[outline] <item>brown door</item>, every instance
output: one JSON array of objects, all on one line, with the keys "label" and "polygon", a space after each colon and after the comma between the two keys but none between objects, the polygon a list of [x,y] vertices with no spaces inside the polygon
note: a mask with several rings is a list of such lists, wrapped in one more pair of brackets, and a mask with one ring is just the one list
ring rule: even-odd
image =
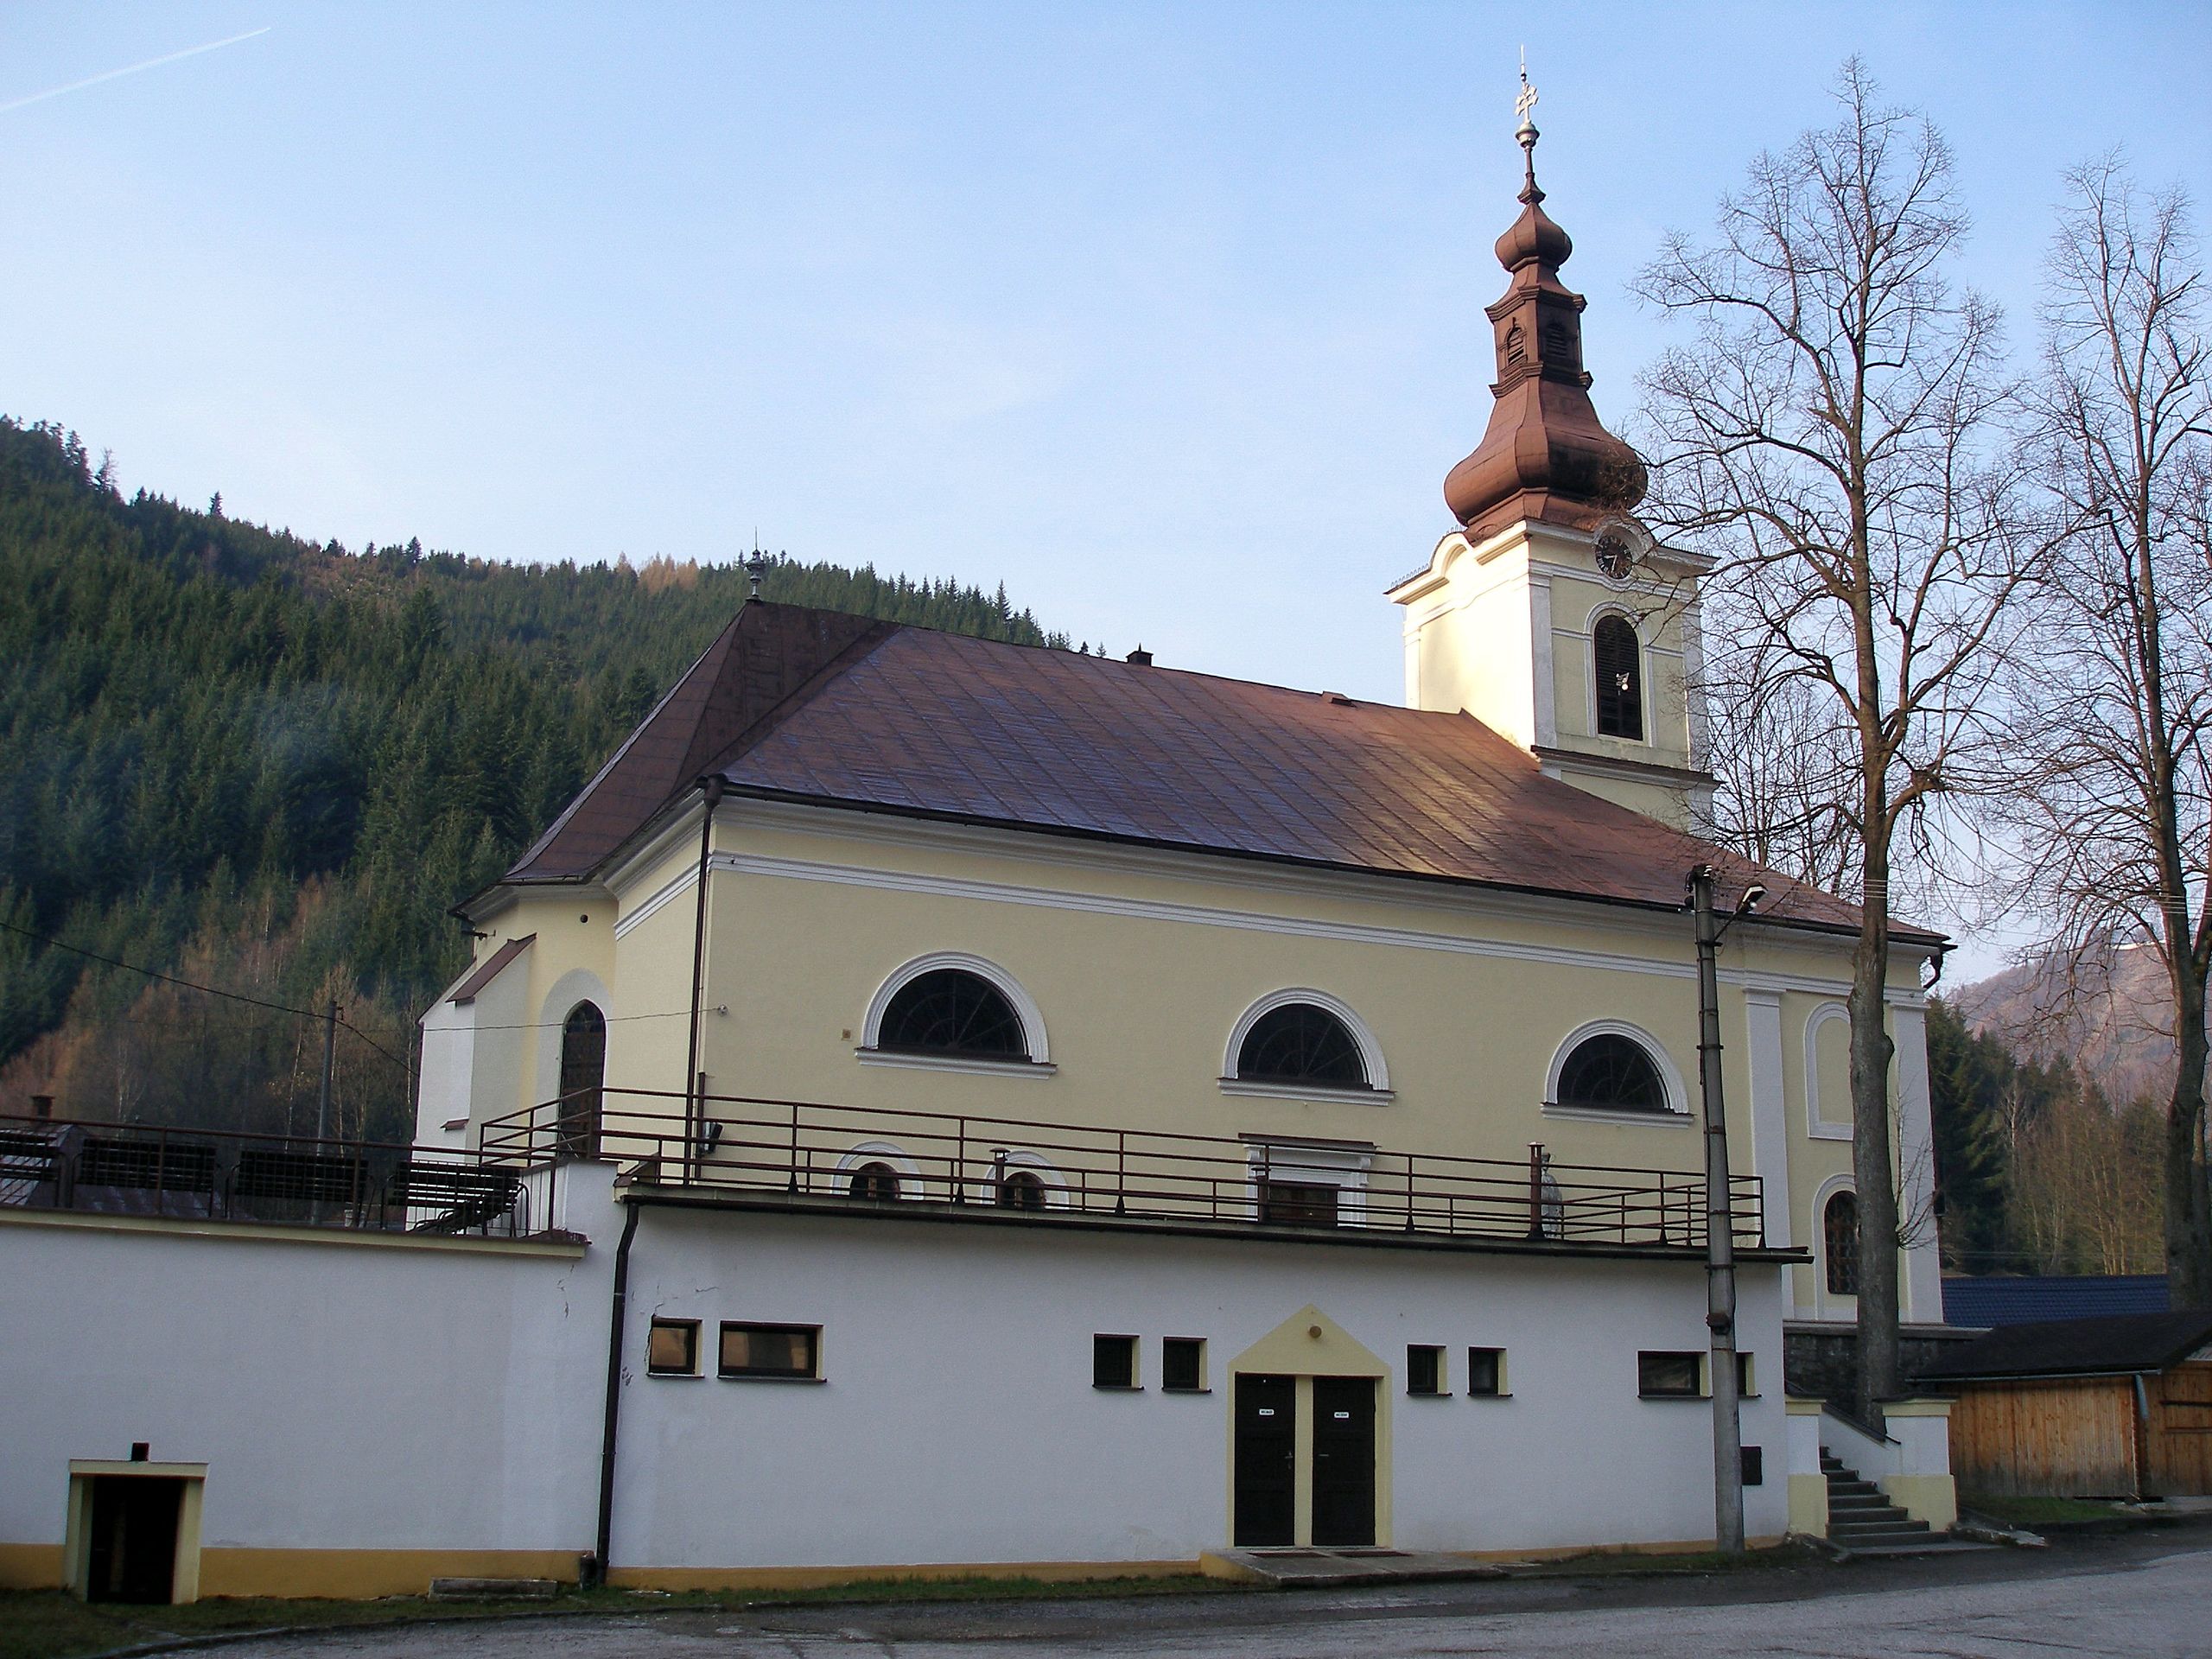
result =
[{"label": "brown door", "polygon": [[2212,1364],[2194,1363],[2177,1365],[2161,1376],[2144,1379],[2151,1406],[2147,1462],[2151,1491],[2161,1496],[2200,1496],[2212,1494]]},{"label": "brown door", "polygon": [[173,1600],[175,1560],[184,1482],[181,1478],[150,1476],[104,1476],[93,1478],[87,1594],[90,1600],[164,1605]]}]

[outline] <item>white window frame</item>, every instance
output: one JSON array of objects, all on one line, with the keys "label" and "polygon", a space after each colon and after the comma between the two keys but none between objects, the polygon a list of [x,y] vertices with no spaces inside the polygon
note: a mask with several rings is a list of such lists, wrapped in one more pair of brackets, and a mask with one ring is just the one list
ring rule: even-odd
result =
[{"label": "white window frame", "polygon": [[[1050,1058],[1048,1034],[1041,1010],[1020,982],[998,964],[965,951],[938,951],[914,958],[895,969],[876,989],[864,1014],[861,1044],[854,1052],[861,1064],[957,1072],[964,1075],[1049,1077],[1057,1071]],[[880,1027],[890,1001],[901,989],[922,975],[942,969],[965,971],[988,982],[1005,997],[1021,1025],[1028,1053],[1026,1058],[992,1059],[956,1055],[884,1051],[880,1046]]]},{"label": "white window frame", "polygon": [[1853,1131],[1847,1092],[1845,1103],[1846,1115],[1840,1121],[1827,1116],[1821,1107],[1818,1037],[1827,1025],[1839,1020],[1845,1022],[1847,1033],[1847,1079],[1848,1073],[1848,1009],[1841,1001],[1826,1001],[1815,1007],[1808,1016],[1803,1036],[1804,1096],[1807,1133],[1813,1139],[1850,1141]]},{"label": "white window frame", "polygon": [[[1346,1001],[1328,993],[1309,987],[1288,987],[1271,993],[1251,1004],[1234,1025],[1224,1050],[1219,1084],[1224,1095],[1235,1096],[1323,1101],[1363,1104],[1387,1104],[1395,1099],[1381,1044],[1370,1026]],[[1316,1006],[1340,1020],[1353,1036],[1370,1086],[1363,1088],[1267,1079],[1249,1079],[1237,1077],[1238,1058],[1253,1027],[1268,1014],[1298,1003]]]},{"label": "white window frame", "polygon": [[1855,1179],[1849,1175],[1834,1175],[1824,1180],[1815,1191],[1809,1222],[1814,1243],[1814,1288],[1816,1318],[1856,1319],[1859,1297],[1832,1293],[1828,1288],[1828,1250],[1825,1213],[1833,1197],[1841,1191],[1856,1194]]},{"label": "white window frame", "polygon": [[[1644,1028],[1623,1020],[1602,1019],[1588,1021],[1571,1031],[1554,1050],[1547,1071],[1541,1111],[1548,1117],[1659,1127],[1684,1127],[1693,1122],[1686,1083],[1663,1044]],[[1561,1105],[1559,1101],[1559,1088],[1566,1061],[1582,1043],[1599,1035],[1616,1035],[1636,1042],[1653,1062],[1660,1077],[1668,1104],[1664,1113]]]},{"label": "white window frame", "polygon": [[[1640,617],[1618,599],[1609,597],[1594,606],[1585,620],[1583,660],[1586,697],[1586,729],[1592,737],[1647,748],[1653,746],[1650,658],[1652,647],[1644,637]],[[1642,733],[1635,739],[1598,731],[1595,655],[1595,631],[1599,622],[1608,617],[1618,617],[1627,624],[1636,642]]]}]

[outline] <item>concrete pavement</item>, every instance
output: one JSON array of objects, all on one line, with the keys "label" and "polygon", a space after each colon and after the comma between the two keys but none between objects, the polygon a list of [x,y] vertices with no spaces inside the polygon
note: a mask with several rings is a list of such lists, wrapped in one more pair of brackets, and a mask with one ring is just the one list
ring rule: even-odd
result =
[{"label": "concrete pavement", "polygon": [[1432,1656],[1629,1656],[1644,1659],[1981,1659],[1987,1656],[2126,1655],[2147,1659],[2199,1659],[2212,1653],[2212,1539],[2196,1529],[2070,1542],[2052,1551],[1832,1567],[1823,1564],[1694,1578],[1532,1580],[1351,1591],[1057,1602],[758,1608],[738,1613],[512,1621],[259,1641],[230,1649],[243,1659],[631,1659],[632,1656],[734,1659],[1056,1659],[1059,1656],[1208,1656],[1210,1659],[1432,1659]]}]

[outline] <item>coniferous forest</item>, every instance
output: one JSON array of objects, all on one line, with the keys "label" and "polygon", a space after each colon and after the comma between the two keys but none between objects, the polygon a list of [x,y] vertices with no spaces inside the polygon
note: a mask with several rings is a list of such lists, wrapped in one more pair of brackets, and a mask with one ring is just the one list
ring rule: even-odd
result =
[{"label": "coniferous forest", "polygon": [[[517,565],[398,546],[346,550],[139,493],[126,500],[73,433],[0,420],[0,1112],[47,1093],[64,1116],[312,1131],[325,1031],[315,1013],[338,1004],[332,1133],[404,1138],[410,1133],[416,1018],[468,960],[468,937],[449,906],[497,878],[745,600],[743,569],[671,563]],[[2157,1109],[2147,1102],[2110,1103],[2075,1068],[2018,1057],[1935,1000],[1929,1036],[1947,1265],[1955,1271],[2146,1271],[2158,1266]],[[998,592],[784,561],[766,575],[767,596],[1025,643],[1065,646]]]},{"label": "coniferous forest", "polygon": [[[22,1112],[33,1094],[52,1095],[60,1116],[312,1131],[322,1062],[323,1022],[302,1014],[339,1004],[332,1132],[404,1139],[410,1132],[414,1020],[469,957],[467,935],[448,908],[499,874],[745,601],[744,570],[688,563],[505,564],[407,545],[353,550],[257,527],[141,492],[126,500],[73,433],[0,418],[0,1112]],[[784,560],[766,575],[766,596],[1023,643],[1065,646],[998,592]]]}]

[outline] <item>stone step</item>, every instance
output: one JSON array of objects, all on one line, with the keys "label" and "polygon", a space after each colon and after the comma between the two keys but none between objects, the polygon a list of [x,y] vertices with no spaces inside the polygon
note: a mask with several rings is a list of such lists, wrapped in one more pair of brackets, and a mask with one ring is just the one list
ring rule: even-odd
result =
[{"label": "stone step", "polygon": [[1831,1504],[1886,1501],[1885,1495],[1872,1482],[1853,1482],[1849,1483],[1830,1483],[1828,1490]]},{"label": "stone step", "polygon": [[1854,1549],[1866,1546],[1929,1541],[1936,1536],[1923,1522],[1908,1522],[1900,1525],[1831,1527],[1828,1535],[1831,1541]]}]

